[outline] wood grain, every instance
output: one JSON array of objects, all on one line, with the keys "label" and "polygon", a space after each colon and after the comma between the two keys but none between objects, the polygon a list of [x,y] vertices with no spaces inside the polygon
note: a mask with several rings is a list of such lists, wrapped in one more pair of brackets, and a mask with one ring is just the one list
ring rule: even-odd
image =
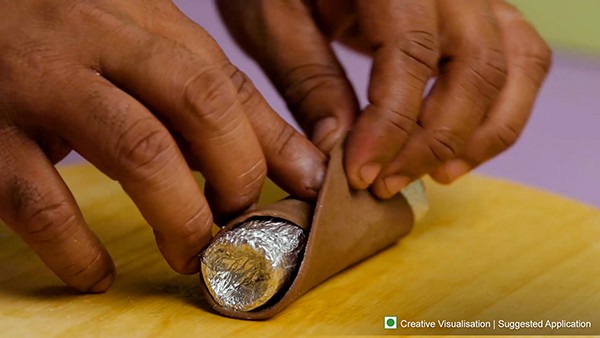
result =
[{"label": "wood grain", "polygon": [[[600,334],[600,211],[576,202],[529,188],[493,179],[471,175],[446,188],[427,181],[432,211],[399,244],[368,261],[346,271],[307,294],[274,319],[263,322],[250,322],[223,318],[206,310],[206,304],[200,295],[197,276],[181,276],[171,271],[158,253],[148,226],[115,182],[111,181],[89,166],[81,165],[60,169],[74,193],[89,224],[103,241],[114,258],[118,272],[117,281],[110,291],[101,295],[80,295],[65,287],[18,238],[5,227],[0,227],[0,332],[7,337],[41,336],[76,337],[88,336],[107,337],[192,336],[200,337],[235,336],[287,337],[298,336],[416,334],[506,334],[514,331],[422,329],[383,330],[383,317],[390,314],[409,321],[464,320],[571,320],[592,321],[592,329],[550,330],[520,330],[518,334]],[[268,203],[285,195],[270,184],[265,189],[263,200]]]}]

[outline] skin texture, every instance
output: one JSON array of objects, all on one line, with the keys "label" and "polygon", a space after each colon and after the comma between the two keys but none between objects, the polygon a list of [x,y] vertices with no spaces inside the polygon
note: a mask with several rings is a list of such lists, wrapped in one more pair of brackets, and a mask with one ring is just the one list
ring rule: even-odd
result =
[{"label": "skin texture", "polygon": [[[386,199],[396,194],[411,181],[427,173],[440,183],[449,183],[513,145],[525,126],[538,92],[551,65],[551,51],[535,30],[513,6],[503,1],[459,0],[217,0],[221,15],[238,42],[265,70],[312,141],[325,152],[350,130],[345,156],[345,169],[351,186],[357,189],[370,189],[378,197]],[[369,104],[361,111],[352,87],[330,45],[333,40],[372,57],[373,63],[368,91]],[[430,91],[425,95],[426,85],[435,79]]]},{"label": "skin texture", "polygon": [[[446,184],[512,145],[522,130],[550,64],[551,53],[545,43],[513,7],[501,1],[451,0],[305,0],[219,0],[222,16],[239,42],[264,68],[313,142],[293,130],[271,109],[246,76],[231,64],[211,37],[167,0],[0,0],[0,218],[16,232],[63,281],[82,291],[105,292],[114,281],[115,268],[107,251],[86,224],[70,192],[53,165],[74,149],[123,187],[153,229],[161,253],[174,270],[188,275],[199,271],[197,255],[208,242],[213,221],[221,223],[254,205],[267,174],[292,195],[307,200],[316,197],[325,169],[325,153],[350,130],[345,157],[345,169],[352,187],[371,190],[381,198],[390,198],[411,180],[426,174]],[[360,110],[353,90],[329,44],[335,40],[373,57],[368,107]],[[206,190],[202,193],[191,175],[192,168],[206,176]],[[437,78],[430,93],[422,98],[427,81]]]},{"label": "skin texture", "polygon": [[[305,199],[313,199],[321,185],[326,159],[318,148],[283,121],[268,105],[244,74],[231,64],[209,35],[180,12],[169,0],[122,1],[118,0],[13,0],[0,3],[0,218],[18,234],[64,282],[82,291],[99,292],[108,290],[116,274],[111,258],[99,240],[87,226],[72,195],[53,165],[74,149],[110,177],[119,182],[152,227],[161,253],[174,270],[186,274],[196,273],[199,269],[197,255],[209,241],[213,219],[224,221],[256,203],[267,173],[288,192]],[[191,175],[191,168],[202,172],[208,184],[204,195]]]}]

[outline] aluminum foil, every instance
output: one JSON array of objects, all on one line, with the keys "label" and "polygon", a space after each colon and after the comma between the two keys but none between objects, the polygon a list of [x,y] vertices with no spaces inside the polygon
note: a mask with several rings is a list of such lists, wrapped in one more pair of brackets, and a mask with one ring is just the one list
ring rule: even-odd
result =
[{"label": "aluminum foil", "polygon": [[218,238],[206,249],[202,256],[201,272],[205,283],[214,300],[220,305],[225,308],[241,311],[250,311],[264,305],[280,290],[291,282],[292,275],[295,271],[306,242],[306,235],[302,229],[294,224],[285,220],[266,217],[257,217],[246,221]]},{"label": "aluminum foil", "polygon": [[416,180],[404,188],[401,192],[404,196],[412,209],[414,216],[416,222],[421,220],[427,213],[429,209],[429,204],[424,184],[421,180]]},{"label": "aluminum foil", "polygon": [[[285,220],[266,217],[255,217],[241,224],[221,236],[206,249],[201,258],[202,262],[201,268],[202,276],[209,291],[217,303],[225,308],[241,311],[250,311],[260,307],[265,304],[290,283],[300,261],[307,240],[306,235],[302,229],[292,223]],[[419,180],[412,183],[401,191],[415,214],[415,221],[422,219],[429,209],[428,201],[423,182]]]}]

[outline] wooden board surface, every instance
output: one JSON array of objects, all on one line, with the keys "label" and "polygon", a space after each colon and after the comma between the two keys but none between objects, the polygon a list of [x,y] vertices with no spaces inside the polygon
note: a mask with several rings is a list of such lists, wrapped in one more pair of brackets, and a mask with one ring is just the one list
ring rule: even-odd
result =
[{"label": "wooden board surface", "polygon": [[[111,181],[89,166],[82,165],[61,169],[62,173],[75,195],[88,222],[103,241],[115,260],[118,276],[112,289],[103,295],[79,295],[65,287],[18,238],[4,226],[0,228],[0,336],[80,337],[85,336],[114,337],[181,336],[207,337],[232,336],[290,337],[295,336],[418,334],[508,334],[600,334],[600,211],[573,201],[514,184],[477,176],[467,176],[449,188],[427,182],[432,210],[416,227],[411,234],[394,247],[328,281],[302,298],[274,319],[264,322],[250,322],[223,318],[206,310],[206,304],[199,293],[197,276],[181,276],[171,271],[158,253],[150,229],[116,183]],[[397,316],[398,321],[477,320],[483,321],[576,320],[592,322],[592,328],[564,330],[479,330],[411,329],[383,330],[383,317]],[[271,202],[284,194],[270,185],[265,190],[264,199]]]}]

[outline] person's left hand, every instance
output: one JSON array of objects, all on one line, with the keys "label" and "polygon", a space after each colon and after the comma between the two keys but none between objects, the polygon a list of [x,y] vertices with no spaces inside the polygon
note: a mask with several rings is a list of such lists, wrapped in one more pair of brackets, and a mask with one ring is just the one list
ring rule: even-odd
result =
[{"label": "person's left hand", "polygon": [[[326,152],[351,129],[347,142],[345,164],[349,183],[356,189],[369,189],[379,198],[388,198],[399,192],[410,181],[427,174],[441,183],[449,183],[511,146],[521,133],[529,117],[539,89],[550,67],[551,51],[535,30],[512,5],[500,0],[308,0],[218,0],[218,5],[228,27],[238,42],[264,69],[285,99],[301,126],[316,145]],[[360,113],[355,93],[330,45],[335,40],[373,57],[373,66],[368,91],[369,105]],[[426,86],[430,79],[437,79],[431,90],[424,98]]]}]

